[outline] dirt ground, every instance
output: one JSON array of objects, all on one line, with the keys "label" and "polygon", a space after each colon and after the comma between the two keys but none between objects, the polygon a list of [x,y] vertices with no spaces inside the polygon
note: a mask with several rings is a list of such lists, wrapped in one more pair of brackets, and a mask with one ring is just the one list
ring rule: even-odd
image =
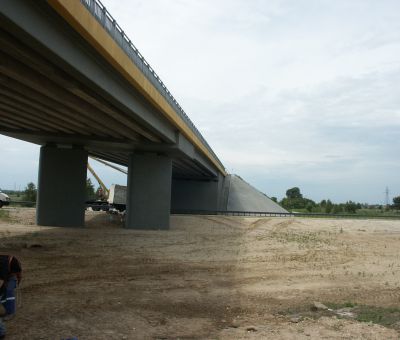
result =
[{"label": "dirt ground", "polygon": [[324,303],[351,303],[382,307],[400,307],[400,221],[281,218],[256,218],[212,216],[171,216],[171,231],[136,231],[123,229],[118,217],[99,212],[86,212],[87,228],[38,227],[34,225],[35,209],[9,208],[10,220],[0,220],[0,252],[13,254],[20,258],[24,267],[24,277],[20,290],[19,308],[16,316],[7,322],[8,339],[65,339],[73,336],[80,340],[119,339],[399,339],[399,332],[394,328],[328,315],[317,318],[299,317],[296,311],[308,310],[315,300]]}]

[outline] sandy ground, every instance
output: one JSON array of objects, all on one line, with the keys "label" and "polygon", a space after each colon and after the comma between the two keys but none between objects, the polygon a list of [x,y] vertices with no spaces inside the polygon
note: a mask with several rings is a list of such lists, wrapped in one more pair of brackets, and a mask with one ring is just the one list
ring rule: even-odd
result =
[{"label": "sandy ground", "polygon": [[296,322],[289,311],[307,308],[315,301],[342,303],[348,301],[360,304],[387,307],[400,307],[400,221],[222,217],[210,216],[171,216],[171,231],[135,231],[123,229],[117,217],[98,212],[87,212],[87,228],[77,229],[34,226],[34,209],[10,209],[11,221],[0,221],[0,248],[2,253],[12,253],[20,258],[25,269],[19,310],[15,318],[7,322],[8,339],[60,339],[76,336],[79,340],[94,339],[400,339],[397,330],[378,325],[328,316],[316,319],[304,318]]}]

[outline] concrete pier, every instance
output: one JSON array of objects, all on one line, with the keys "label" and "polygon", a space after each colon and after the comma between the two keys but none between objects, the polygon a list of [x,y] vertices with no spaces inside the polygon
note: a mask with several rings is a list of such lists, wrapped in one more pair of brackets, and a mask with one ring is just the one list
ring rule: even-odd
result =
[{"label": "concrete pier", "polygon": [[73,147],[69,148],[60,148],[53,146],[43,146],[40,150],[40,157],[38,181],[37,216],[37,224],[43,226],[51,226],[80,227],[84,226],[86,190],[87,159],[88,155],[87,151],[82,148]]},{"label": "concrete pier", "polygon": [[156,154],[132,154],[129,156],[128,169],[127,198],[126,220],[125,224],[126,228],[139,229],[169,229],[170,221],[171,195],[172,161],[170,157]]}]

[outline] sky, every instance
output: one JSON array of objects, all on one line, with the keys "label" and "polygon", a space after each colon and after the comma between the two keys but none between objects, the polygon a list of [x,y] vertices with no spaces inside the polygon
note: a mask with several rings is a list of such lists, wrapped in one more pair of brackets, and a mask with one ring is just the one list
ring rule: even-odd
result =
[{"label": "sky", "polygon": [[[201,0],[154,0],[150,1],[130,0],[102,0],[103,3],[161,78],[212,147],[229,172],[237,174],[269,196],[284,197],[287,189],[296,186],[300,188],[303,195],[316,201],[329,198],[335,202],[353,201],[382,204],[385,200],[385,188],[389,188],[390,198],[400,195],[400,0],[268,0]],[[37,182],[38,146],[0,136],[0,188],[7,189],[23,187],[30,181]],[[95,169],[107,184],[126,182],[124,176],[104,166],[92,162]]]}]

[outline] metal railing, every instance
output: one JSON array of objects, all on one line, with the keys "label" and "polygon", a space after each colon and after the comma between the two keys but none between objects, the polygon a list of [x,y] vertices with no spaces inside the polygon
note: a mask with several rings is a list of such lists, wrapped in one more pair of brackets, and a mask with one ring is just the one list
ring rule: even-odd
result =
[{"label": "metal railing", "polygon": [[262,212],[240,211],[232,211],[210,210],[200,210],[178,209],[171,209],[171,214],[182,215],[219,215],[228,216],[269,217],[293,217],[316,218],[332,218],[339,219],[337,218],[350,219],[400,219],[400,215],[374,215],[340,214],[312,213],[304,213],[282,212]]},{"label": "metal railing", "polygon": [[173,96],[154,70],[145,59],[105,7],[99,0],[80,0],[81,2],[93,16],[103,27],[114,40],[130,58],[133,62],[141,71],[144,75],[155,87],[159,92],[167,101],[175,111],[184,121],[188,126],[200,140],[221,166],[224,170],[224,166],[205,139]]}]

